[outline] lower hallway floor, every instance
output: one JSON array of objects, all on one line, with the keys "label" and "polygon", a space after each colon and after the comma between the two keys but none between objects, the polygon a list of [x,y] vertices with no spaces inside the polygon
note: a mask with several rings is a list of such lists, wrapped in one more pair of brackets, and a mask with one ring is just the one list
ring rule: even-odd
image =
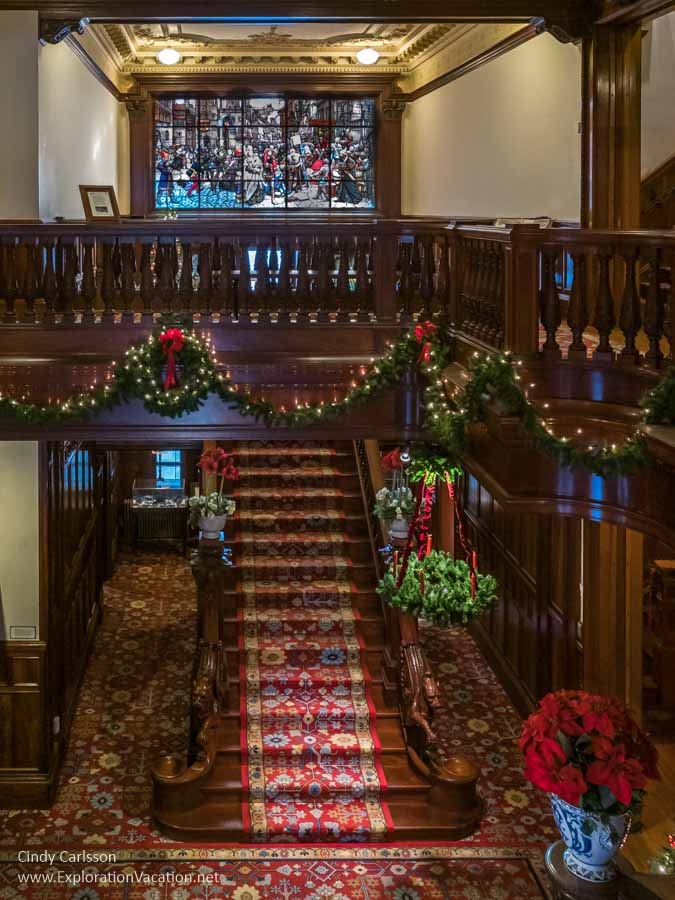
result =
[{"label": "lower hallway floor", "polygon": [[[542,869],[543,853],[556,835],[547,798],[524,781],[517,740],[522,722],[470,635],[463,628],[424,630],[425,648],[442,690],[441,705],[435,721],[443,752],[472,758],[481,769],[480,790],[485,806],[481,829],[462,841],[433,844],[422,842],[306,845],[277,842],[235,846],[176,844],[158,832],[151,818],[151,766],[162,754],[184,752],[187,738],[191,671],[195,647],[196,593],[188,562],[175,553],[146,552],[122,555],[104,593],[104,614],[82,687],[56,800],[51,810],[0,812],[0,898],[87,899],[187,900],[192,897],[255,900],[268,897],[289,900],[473,900],[525,900],[547,896]],[[108,862],[82,864],[79,857],[70,867],[73,873],[85,871],[120,876],[120,884],[19,884],[19,877],[49,873],[49,866],[25,863],[25,852],[60,852],[113,854]],[[165,877],[157,886],[124,880],[125,871]],[[190,877],[191,885],[175,880]],[[213,879],[198,884],[198,877]]]}]

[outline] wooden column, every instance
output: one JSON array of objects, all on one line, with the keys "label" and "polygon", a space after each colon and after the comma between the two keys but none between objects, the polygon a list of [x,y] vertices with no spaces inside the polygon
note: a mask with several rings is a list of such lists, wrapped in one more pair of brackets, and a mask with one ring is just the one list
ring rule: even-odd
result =
[{"label": "wooden column", "polygon": [[151,208],[151,186],[152,116],[153,112],[150,98],[140,94],[125,95],[124,101],[129,115],[130,169],[130,215],[136,217],[145,217]]},{"label": "wooden column", "polygon": [[391,89],[387,89],[380,97],[377,110],[377,143],[376,204],[379,211],[386,217],[397,218],[401,216],[402,137],[402,119],[406,104],[404,98],[396,95]]},{"label": "wooden column", "polygon": [[582,159],[582,198],[581,223],[584,228],[629,230],[640,228],[641,153],[641,26],[639,22],[623,25],[597,25],[583,42],[582,85],[583,102],[582,119],[583,154]]},{"label": "wooden column", "polygon": [[585,522],[583,532],[583,574],[584,688],[595,693],[617,696],[625,701],[639,718],[641,714],[641,683],[643,555],[643,537],[640,533],[611,524]]}]

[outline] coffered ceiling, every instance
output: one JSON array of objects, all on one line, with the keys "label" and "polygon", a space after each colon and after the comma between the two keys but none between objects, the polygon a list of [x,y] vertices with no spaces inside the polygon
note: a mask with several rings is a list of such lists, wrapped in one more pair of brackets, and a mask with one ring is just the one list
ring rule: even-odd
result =
[{"label": "coffered ceiling", "polygon": [[[209,23],[169,24],[162,23],[94,24],[89,30],[120,74],[129,77],[142,74],[169,72],[199,73],[262,72],[343,73],[366,68],[356,61],[356,53],[365,47],[374,47],[380,54],[379,62],[367,68],[372,72],[388,73],[404,82],[409,79],[412,86],[424,81],[426,68],[435,78],[439,70],[460,65],[477,52],[482,52],[519,29],[523,24],[495,24],[443,23],[439,24],[363,23],[341,23],[243,24]],[[171,47],[180,53],[180,60],[173,66],[162,65],[157,58],[160,51]]]}]

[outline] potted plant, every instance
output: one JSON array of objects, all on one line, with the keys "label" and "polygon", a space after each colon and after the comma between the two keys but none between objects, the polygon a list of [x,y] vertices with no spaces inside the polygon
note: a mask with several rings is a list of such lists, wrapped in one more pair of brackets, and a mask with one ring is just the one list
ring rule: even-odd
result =
[{"label": "potted plant", "polygon": [[570,871],[579,878],[596,883],[611,881],[616,874],[613,858],[623,844],[630,830],[631,818],[641,812],[648,778],[659,779],[656,748],[634,721],[622,701],[580,691],[559,691],[544,697],[536,711],[525,722],[519,744],[525,758],[525,776],[531,783],[550,794],[554,818],[567,848],[564,853],[564,861]]},{"label": "potted plant", "polygon": [[384,574],[376,589],[392,606],[413,617],[421,617],[441,627],[452,625],[465,625],[491,607],[497,600],[497,587],[495,579],[488,575],[480,575],[462,560],[455,560],[451,554],[438,550],[431,550],[422,559],[411,554],[402,580],[399,573],[398,554],[394,555],[394,565]]},{"label": "potted plant", "polygon": [[405,460],[397,447],[381,459],[382,471],[391,472],[391,485],[384,487],[377,492],[374,513],[384,525],[389,527],[390,536],[394,539],[403,540],[407,538],[410,518],[415,508],[415,502],[413,494],[408,485],[406,466],[409,462],[409,457]]},{"label": "potted plant", "polygon": [[223,493],[225,480],[234,481],[239,477],[239,472],[233,462],[233,455],[218,447],[203,453],[197,465],[204,475],[216,475],[219,479],[219,490],[202,495],[198,494],[189,499],[190,515],[190,523],[201,531],[202,539],[217,540],[223,530],[228,515],[232,514],[235,509],[235,501]]}]

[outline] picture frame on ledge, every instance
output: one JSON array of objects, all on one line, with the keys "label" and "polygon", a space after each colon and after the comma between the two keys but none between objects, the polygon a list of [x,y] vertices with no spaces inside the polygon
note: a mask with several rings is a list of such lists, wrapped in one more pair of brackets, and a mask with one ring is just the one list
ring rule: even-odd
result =
[{"label": "picture frame on ledge", "polygon": [[113,186],[85,185],[79,185],[80,193],[87,223],[114,222],[121,222],[120,215],[114,188]]}]

